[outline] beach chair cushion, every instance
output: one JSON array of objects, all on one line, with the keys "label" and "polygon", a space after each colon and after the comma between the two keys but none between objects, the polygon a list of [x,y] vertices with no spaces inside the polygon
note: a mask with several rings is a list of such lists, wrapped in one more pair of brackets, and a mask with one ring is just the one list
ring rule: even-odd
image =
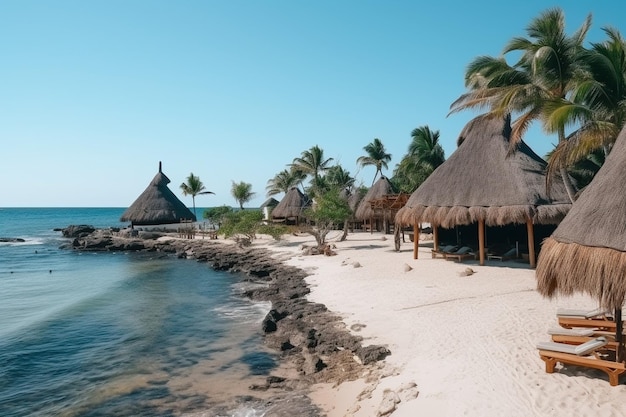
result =
[{"label": "beach chair cushion", "polygon": [[459,255],[463,255],[472,252],[472,248],[471,248],[467,246],[464,246],[460,248],[456,251],[451,254]]},{"label": "beach chair cushion", "polygon": [[548,330],[548,334],[551,335],[573,336],[586,337],[591,336],[595,333],[597,329],[591,328],[576,328],[570,329],[559,327],[553,327]]},{"label": "beach chair cushion", "polygon": [[541,342],[537,344],[537,348],[541,350],[545,350],[570,354],[573,354],[579,356],[584,356],[608,344],[606,337],[599,337],[579,345],[572,345],[564,343],[550,342]]},{"label": "beach chair cushion", "polygon": [[558,308],[556,314],[557,316],[568,317],[578,317],[591,318],[607,314],[607,311],[603,309],[585,310],[576,309]]}]

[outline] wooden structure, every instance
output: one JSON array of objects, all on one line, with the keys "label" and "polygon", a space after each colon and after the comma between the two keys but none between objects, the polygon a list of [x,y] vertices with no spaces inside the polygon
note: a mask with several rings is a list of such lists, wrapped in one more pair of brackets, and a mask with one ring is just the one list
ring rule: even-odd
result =
[{"label": "wooden structure", "polygon": [[[549,193],[546,189],[545,169],[547,164],[522,141],[513,149],[510,143],[510,117],[504,118],[481,116],[469,122],[461,132],[457,141],[458,149],[426,179],[410,197],[405,205],[396,216],[396,224],[413,225],[415,236],[419,236],[419,222],[431,223],[436,250],[439,244],[438,227],[451,228],[464,225],[478,224],[478,248],[480,265],[484,265],[486,256],[485,239],[485,227],[490,226],[500,226],[512,224],[526,225],[530,266],[534,267],[536,262],[534,228],[536,224],[558,224],[570,209],[571,203],[561,179],[556,177]],[[414,258],[417,258],[418,239],[414,239]]]},{"label": "wooden structure", "polygon": [[371,209],[370,214],[370,224],[373,224],[374,218],[379,218],[383,219],[383,227],[386,233],[390,233],[391,223],[389,220],[393,220],[398,211],[405,205],[408,199],[409,195],[404,193],[398,194],[388,194],[368,201]]},{"label": "wooden structure", "polygon": [[162,165],[159,161],[159,168],[158,172],[148,186],[144,191],[121,216],[120,221],[125,222],[130,221],[132,226],[139,225],[157,225],[181,223],[183,220],[192,222],[196,222],[196,217],[174,194],[167,186],[170,182],[169,178],[162,172]]}]

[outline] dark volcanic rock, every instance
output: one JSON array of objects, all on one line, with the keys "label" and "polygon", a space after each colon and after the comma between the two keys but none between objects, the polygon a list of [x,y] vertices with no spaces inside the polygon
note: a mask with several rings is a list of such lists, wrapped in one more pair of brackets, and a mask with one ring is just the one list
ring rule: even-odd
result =
[{"label": "dark volcanic rock", "polygon": [[71,225],[61,230],[64,237],[73,238],[79,238],[84,237],[89,235],[95,231],[94,227],[90,225]]},{"label": "dark volcanic rock", "polygon": [[0,238],[0,242],[5,243],[14,243],[25,242],[25,240],[21,238],[20,238],[1,237]]}]

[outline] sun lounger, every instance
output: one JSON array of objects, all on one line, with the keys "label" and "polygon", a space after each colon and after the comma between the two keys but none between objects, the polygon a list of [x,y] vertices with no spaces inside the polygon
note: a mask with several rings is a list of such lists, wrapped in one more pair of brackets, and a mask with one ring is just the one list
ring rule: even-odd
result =
[{"label": "sun lounger", "polygon": [[465,259],[475,259],[476,256],[471,247],[465,246],[459,248],[456,252],[448,253],[444,253],[444,258],[447,260],[453,259],[460,262]]},{"label": "sun lounger", "polygon": [[539,355],[546,365],[546,373],[553,373],[557,363],[593,368],[606,372],[609,377],[610,385],[615,387],[619,382],[619,377],[622,373],[626,372],[626,368],[623,362],[616,362],[606,359],[603,355],[609,342],[605,337],[597,337],[578,345],[574,345],[566,343],[548,342],[543,342],[536,344],[539,351]]},{"label": "sun lounger", "polygon": [[607,345],[607,349],[616,350],[619,344],[615,340],[615,335],[609,332],[603,331],[593,328],[576,328],[570,329],[559,327],[548,329],[548,333],[551,337],[553,342],[570,344],[573,345],[580,345],[592,340],[593,339],[601,336],[606,338],[608,342]]},{"label": "sun lounger", "polygon": [[500,255],[496,254],[487,254],[487,259],[490,260],[494,260],[492,259],[503,261],[515,258],[517,255],[517,249],[515,248],[511,248],[506,252]]},{"label": "sun lounger", "polygon": [[457,250],[458,248],[457,246],[453,245],[447,245],[443,247],[442,247],[437,250],[431,250],[432,258],[437,258],[437,256],[441,256],[444,259],[446,254],[451,253]]},{"label": "sun lounger", "polygon": [[582,310],[574,309],[563,309],[561,308],[557,310],[557,318],[560,326],[566,328],[573,328],[577,327],[582,328],[595,328],[599,330],[616,332],[616,324],[617,324],[605,309]]}]

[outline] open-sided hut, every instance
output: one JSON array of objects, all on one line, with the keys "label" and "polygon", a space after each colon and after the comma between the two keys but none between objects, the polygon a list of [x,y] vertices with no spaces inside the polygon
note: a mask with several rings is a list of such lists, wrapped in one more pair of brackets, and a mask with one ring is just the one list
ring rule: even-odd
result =
[{"label": "open-sided hut", "polygon": [[617,334],[621,339],[622,329],[621,310],[626,297],[626,184],[623,180],[626,176],[626,128],[624,126],[604,164],[573,205],[571,210],[549,238],[545,240],[539,258],[536,273],[538,291],[543,295],[549,297],[557,295],[572,295],[577,292],[586,293],[597,299],[602,308],[616,310],[615,320],[618,326]]},{"label": "open-sided hut", "polygon": [[162,172],[162,165],[159,161],[159,168],[158,172],[144,191],[121,216],[120,221],[125,222],[131,221],[131,225],[152,225],[171,224],[192,221],[196,221],[196,217],[174,194],[166,185],[171,182],[168,177]]},{"label": "open-sided hut", "polygon": [[385,196],[394,194],[393,186],[387,177],[381,176],[366,193],[359,203],[355,216],[356,220],[364,223],[362,224],[369,224],[370,230],[381,230],[381,225],[386,231],[388,223],[393,221],[393,219],[388,213],[375,210],[372,206],[372,202]]},{"label": "open-sided hut", "polygon": [[296,187],[292,187],[285,195],[281,201],[273,208],[271,216],[274,221],[283,221],[294,220],[297,225],[303,216],[304,209],[305,210],[311,206],[311,200]]},{"label": "open-sided hut", "polygon": [[[554,180],[549,194],[547,190],[545,172],[546,162],[537,155],[522,141],[514,151],[510,150],[510,116],[505,118],[481,116],[469,122],[461,132],[457,142],[458,147],[448,159],[434,171],[410,197],[405,206],[396,214],[396,222],[414,226],[414,234],[418,237],[417,226],[420,222],[429,222],[432,226],[436,245],[438,244],[437,227],[450,228],[478,223],[478,243],[480,254],[480,264],[484,265],[485,253],[485,226],[500,226],[512,224],[526,224],[528,235],[528,249],[531,266],[535,266],[535,258],[533,225],[544,224],[558,224],[570,209],[571,203],[560,177]],[[414,257],[417,257],[418,238],[414,240]]]}]

